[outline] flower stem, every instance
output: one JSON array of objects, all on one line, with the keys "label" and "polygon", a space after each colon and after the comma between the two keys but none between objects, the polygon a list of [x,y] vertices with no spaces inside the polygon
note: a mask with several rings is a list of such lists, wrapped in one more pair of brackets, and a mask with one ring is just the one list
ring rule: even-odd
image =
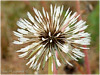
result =
[{"label": "flower stem", "polygon": [[[56,65],[54,61],[53,62],[53,70],[54,68],[53,74],[56,75],[57,73]],[[57,53],[57,51],[55,51],[55,55],[58,56]]]},{"label": "flower stem", "polygon": [[48,74],[53,74],[52,69],[52,64],[53,60],[52,62],[52,57],[53,56],[49,57],[48,68]]},{"label": "flower stem", "polygon": [[[85,58],[84,57],[86,69],[87,70],[87,74],[91,74],[90,67],[88,59],[88,54],[87,50],[84,50]],[[80,12],[80,4],[79,0],[76,0],[76,7],[78,14],[82,14]],[[81,16],[77,19],[81,20],[83,18]],[[82,47],[86,47],[86,45],[85,45]]]}]

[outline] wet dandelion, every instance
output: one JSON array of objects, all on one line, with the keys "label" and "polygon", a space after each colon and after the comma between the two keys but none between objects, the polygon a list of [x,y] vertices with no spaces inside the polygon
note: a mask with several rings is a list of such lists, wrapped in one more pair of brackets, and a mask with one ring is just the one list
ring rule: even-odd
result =
[{"label": "wet dandelion", "polygon": [[[82,31],[84,30],[89,26],[84,24],[86,24],[86,22],[82,20],[78,21],[77,22],[77,18],[80,16],[76,14],[78,13],[76,12],[71,15],[72,11],[69,11],[69,7],[64,16],[62,15],[64,6],[58,6],[58,7],[55,5],[54,9],[52,5],[50,5],[50,16],[47,11],[44,10],[44,8],[42,8],[43,13],[42,13],[38,10],[35,8],[33,8],[34,11],[36,15],[35,17],[31,17],[33,16],[28,12],[27,11],[28,18],[31,20],[29,21],[25,19],[20,19],[17,23],[17,25],[21,28],[16,30],[18,31],[16,33],[14,30],[14,35],[18,37],[18,40],[13,42],[15,44],[19,44],[32,43],[24,48],[22,48],[16,52],[20,52],[23,53],[18,56],[21,58],[26,57],[26,59],[29,59],[29,62],[25,64],[28,65],[30,64],[30,67],[28,68],[32,68],[38,70],[39,70],[40,66],[43,68],[44,68],[45,64],[48,60],[51,56],[52,58],[52,62],[54,59],[56,66],[57,69],[59,65],[60,67],[61,65],[60,59],[65,65],[66,63],[68,64],[72,66],[73,66],[67,59],[68,57],[74,60],[78,61],[77,58],[81,58],[84,57],[84,53],[83,53],[79,50],[84,49],[89,49],[82,46],[83,45],[90,45],[90,34],[86,33],[88,32]],[[58,58],[55,54],[55,52],[56,50],[58,54]],[[52,72],[53,70],[53,61],[52,63]]]}]

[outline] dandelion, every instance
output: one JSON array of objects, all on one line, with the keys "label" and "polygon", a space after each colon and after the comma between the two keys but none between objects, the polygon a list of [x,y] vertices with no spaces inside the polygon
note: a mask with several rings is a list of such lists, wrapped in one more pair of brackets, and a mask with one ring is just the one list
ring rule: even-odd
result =
[{"label": "dandelion", "polygon": [[[27,13],[28,17],[30,21],[29,21],[25,19],[20,19],[17,23],[17,25],[21,28],[16,30],[18,32],[14,31],[14,35],[18,37],[18,40],[13,42],[15,44],[22,44],[29,43],[31,44],[17,51],[18,52],[23,53],[19,55],[19,58],[27,57],[25,58],[30,60],[29,61],[29,62],[25,64],[28,65],[30,64],[29,68],[30,68],[34,69],[39,70],[40,67],[44,68],[45,64],[51,56],[53,58],[49,60],[51,60],[51,61],[55,60],[54,61],[56,65],[56,69],[57,68],[62,65],[61,64],[60,60],[61,61],[65,64],[67,63],[68,64],[72,66],[74,66],[67,60],[71,59],[77,61],[79,60],[76,58],[80,58],[84,57],[84,53],[79,50],[86,49],[90,49],[88,48],[83,47],[83,45],[90,45],[90,34],[84,31],[88,26],[85,21],[82,20],[78,21],[77,20],[79,16],[78,14],[77,16],[77,12],[76,12],[72,14],[72,11],[68,11],[71,9],[69,8],[68,8],[64,16],[62,15],[64,6],[58,6],[58,7],[55,5],[54,9],[52,5],[50,5],[50,14],[42,8],[42,13],[38,10],[35,8],[33,8],[33,9],[35,13],[37,15],[33,17],[28,11]],[[53,62],[51,62],[51,64],[52,70],[53,72]],[[55,52],[59,53],[58,54],[58,56],[55,55]]]}]

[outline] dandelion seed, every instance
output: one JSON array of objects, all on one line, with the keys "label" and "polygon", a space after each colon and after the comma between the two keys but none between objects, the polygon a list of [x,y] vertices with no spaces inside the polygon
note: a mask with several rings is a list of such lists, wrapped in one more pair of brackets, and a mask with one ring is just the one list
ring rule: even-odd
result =
[{"label": "dandelion seed", "polygon": [[[25,20],[27,19],[20,19],[17,23],[17,25],[21,28],[17,30],[19,32],[15,32],[14,30],[14,35],[18,37],[18,41],[14,41],[13,43],[15,44],[19,44],[32,43],[32,44],[25,47],[26,48],[22,48],[19,50],[15,52],[19,52],[23,53],[19,55],[20,58],[25,57],[30,60],[29,61],[26,65],[29,65],[30,63],[30,67],[28,68],[32,68],[38,70],[39,70],[41,66],[44,68],[44,64],[52,55],[53,57],[52,61],[53,60],[55,59],[55,63],[60,67],[61,65],[61,61],[59,60],[61,57],[62,62],[64,62],[72,66],[72,65],[67,59],[67,58],[69,54],[70,58],[76,61],[78,61],[77,58],[81,58],[84,57],[84,53],[83,53],[79,50],[84,49],[89,49],[82,46],[83,45],[90,45],[90,34],[82,30],[85,30],[87,27],[86,22],[82,21],[84,20],[77,21],[77,18],[80,17],[75,15],[78,13],[74,12],[71,17],[72,10],[71,13],[69,7],[65,14],[65,16],[64,16],[62,15],[64,6],[58,6],[58,7],[55,5],[54,9],[52,5],[50,5],[50,11],[51,9],[50,16],[47,11],[44,10],[44,8],[42,8],[43,13],[42,13],[38,10],[35,8],[33,8],[34,11],[36,15],[34,18],[29,12],[27,12],[28,18],[31,20],[29,21]],[[55,51],[59,52],[58,53],[58,57],[55,56]],[[66,28],[62,32],[63,27],[67,24]],[[52,66],[52,70],[53,72],[53,68]],[[52,65],[53,67],[53,62]],[[63,18],[61,17],[63,16]]]}]

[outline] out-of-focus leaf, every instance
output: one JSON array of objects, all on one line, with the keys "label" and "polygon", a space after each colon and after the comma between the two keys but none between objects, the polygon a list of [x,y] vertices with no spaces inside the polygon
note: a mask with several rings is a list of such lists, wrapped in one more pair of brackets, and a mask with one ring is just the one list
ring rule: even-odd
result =
[{"label": "out-of-focus leaf", "polygon": [[97,43],[99,35],[99,4],[98,4],[93,11],[89,14],[87,24],[88,22],[89,26],[87,30],[88,30],[88,31],[91,35],[91,42],[92,44]]},{"label": "out-of-focus leaf", "polygon": [[78,63],[81,65],[85,64],[84,63],[84,59],[82,58],[83,59],[78,59]]}]

